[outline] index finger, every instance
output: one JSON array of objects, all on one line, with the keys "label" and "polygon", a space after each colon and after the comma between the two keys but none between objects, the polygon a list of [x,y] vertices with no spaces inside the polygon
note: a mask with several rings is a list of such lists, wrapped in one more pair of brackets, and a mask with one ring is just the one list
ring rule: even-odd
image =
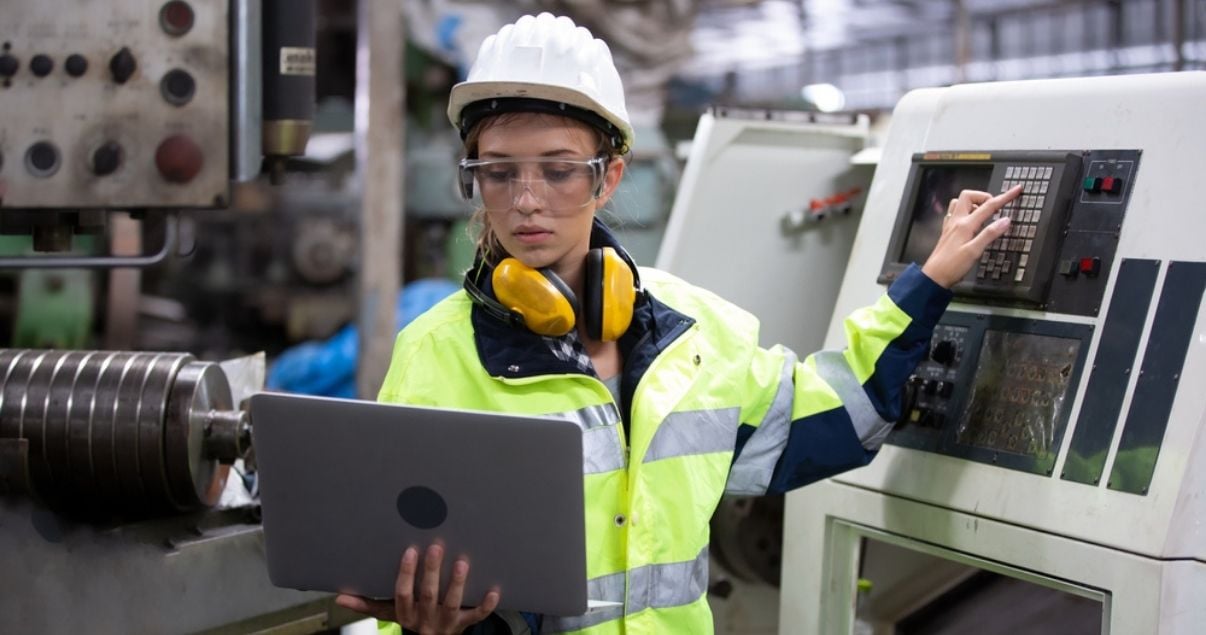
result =
[{"label": "index finger", "polygon": [[982,224],[988,221],[989,218],[1008,203],[1019,196],[1024,188],[1020,185],[1016,185],[1003,193],[984,200],[977,208],[972,211],[969,215],[977,224]]}]

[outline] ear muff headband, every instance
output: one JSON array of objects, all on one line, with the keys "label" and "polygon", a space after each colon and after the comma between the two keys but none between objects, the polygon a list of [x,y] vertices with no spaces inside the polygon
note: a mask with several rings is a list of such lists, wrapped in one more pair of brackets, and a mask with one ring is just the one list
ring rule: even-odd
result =
[{"label": "ear muff headband", "polygon": [[495,295],[502,306],[519,315],[527,328],[538,334],[548,336],[561,336],[570,332],[575,326],[578,304],[576,297],[567,285],[551,271],[534,269],[513,258],[505,258],[495,267],[492,278]]}]

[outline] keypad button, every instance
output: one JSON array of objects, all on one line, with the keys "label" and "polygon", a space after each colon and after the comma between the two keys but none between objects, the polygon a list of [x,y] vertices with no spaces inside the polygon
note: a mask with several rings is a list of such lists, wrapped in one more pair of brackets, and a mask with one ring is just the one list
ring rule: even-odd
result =
[{"label": "keypad button", "polygon": [[1032,248],[1033,240],[1026,240],[1024,246],[1024,251],[1028,253],[1030,252]]},{"label": "keypad button", "polygon": [[1024,276],[1025,269],[1020,267],[1016,270],[1014,278],[1015,282],[1021,282]]},{"label": "keypad button", "polygon": [[1027,266],[1029,257],[1029,254],[1022,254],[1019,260],[1018,264],[1019,268],[1023,268]]},{"label": "keypad button", "polygon": [[1044,174],[1043,178],[1048,179],[1052,178],[1053,171],[1053,167],[1049,166],[1044,168]]},{"label": "keypad button", "polygon": [[1040,183],[1040,188],[1038,193],[1043,194],[1047,193],[1049,185],[1049,182],[1045,181]]}]

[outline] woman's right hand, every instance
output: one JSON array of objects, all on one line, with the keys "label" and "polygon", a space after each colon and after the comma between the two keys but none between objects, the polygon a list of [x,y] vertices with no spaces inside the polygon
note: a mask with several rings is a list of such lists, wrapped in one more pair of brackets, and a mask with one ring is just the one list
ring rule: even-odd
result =
[{"label": "woman's right hand", "polygon": [[402,557],[392,602],[374,600],[352,595],[340,594],[335,601],[340,606],[382,620],[396,622],[406,629],[429,635],[458,634],[467,628],[487,618],[498,606],[500,595],[497,590],[490,590],[476,609],[461,609],[463,594],[469,570],[469,562],[457,559],[452,568],[452,576],[443,603],[438,602],[440,570],[444,554],[443,545],[434,544],[429,546],[423,561],[423,573],[417,599],[414,594],[418,561],[417,548],[408,547]]}]

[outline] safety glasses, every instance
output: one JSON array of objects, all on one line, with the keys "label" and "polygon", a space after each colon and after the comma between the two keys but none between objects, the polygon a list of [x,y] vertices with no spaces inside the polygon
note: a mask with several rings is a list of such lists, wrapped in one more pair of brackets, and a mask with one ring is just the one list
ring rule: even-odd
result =
[{"label": "safety glasses", "polygon": [[[472,204],[489,212],[500,212],[516,208],[523,204],[552,213],[572,213],[588,205],[601,194],[607,158],[575,159],[559,157],[535,157],[531,158],[464,159],[459,162],[459,180],[462,196]],[[531,196],[531,201],[523,201],[525,196]]]}]

